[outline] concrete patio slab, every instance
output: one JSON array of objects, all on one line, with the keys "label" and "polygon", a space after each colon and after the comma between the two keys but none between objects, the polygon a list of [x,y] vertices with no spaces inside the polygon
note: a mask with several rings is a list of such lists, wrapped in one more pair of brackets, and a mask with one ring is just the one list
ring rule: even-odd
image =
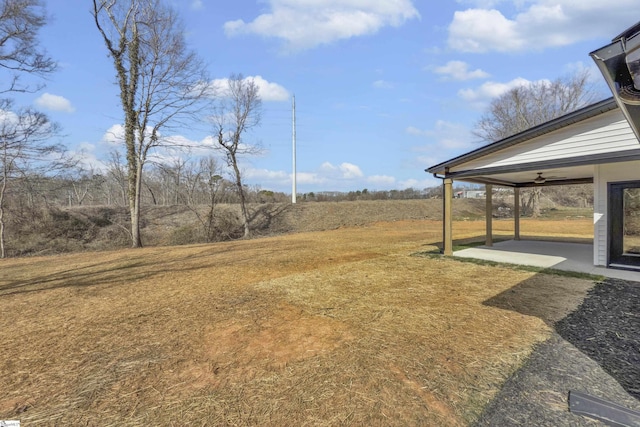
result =
[{"label": "concrete patio slab", "polygon": [[491,261],[556,269],[568,271],[574,271],[615,278],[640,282],[640,271],[631,271],[597,267],[593,265],[593,244],[588,244],[525,240],[510,240],[496,243],[492,247],[482,246],[466,249],[454,252],[454,257],[473,258]]}]

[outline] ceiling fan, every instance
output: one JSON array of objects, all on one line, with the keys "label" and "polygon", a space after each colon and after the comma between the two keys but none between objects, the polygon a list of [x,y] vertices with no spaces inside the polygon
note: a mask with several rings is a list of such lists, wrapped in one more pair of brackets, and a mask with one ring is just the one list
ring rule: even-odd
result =
[{"label": "ceiling fan", "polygon": [[538,172],[536,178],[532,181],[536,184],[540,185],[544,184],[548,180],[563,179],[567,177],[551,176],[546,177],[542,176],[544,172]]}]

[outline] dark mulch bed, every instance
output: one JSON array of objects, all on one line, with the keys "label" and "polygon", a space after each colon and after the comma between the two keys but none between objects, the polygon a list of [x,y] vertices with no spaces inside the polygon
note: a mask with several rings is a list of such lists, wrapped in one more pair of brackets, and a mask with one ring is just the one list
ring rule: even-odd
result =
[{"label": "dark mulch bed", "polygon": [[556,324],[556,330],[562,337],[595,361],[624,387],[627,392],[640,400],[640,283],[611,279],[594,287],[578,309]]},{"label": "dark mulch bed", "polygon": [[556,331],[550,339],[538,346],[525,365],[510,378],[496,397],[487,407],[476,425],[481,426],[513,425],[558,426],[562,425],[581,426],[596,426],[602,423],[568,412],[568,392],[573,390],[584,392],[640,412],[640,335],[640,283],[613,279],[608,279],[593,288],[578,309],[554,325]]}]

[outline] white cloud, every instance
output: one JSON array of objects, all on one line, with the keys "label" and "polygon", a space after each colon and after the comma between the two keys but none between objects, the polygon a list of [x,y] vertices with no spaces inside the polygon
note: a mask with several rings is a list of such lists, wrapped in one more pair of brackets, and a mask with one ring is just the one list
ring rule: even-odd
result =
[{"label": "white cloud", "polygon": [[84,142],[79,144],[76,149],[70,152],[70,154],[78,163],[78,165],[87,170],[92,170],[96,172],[102,172],[106,171],[107,167],[103,161],[99,159],[96,153],[96,145]]},{"label": "white cloud", "polygon": [[259,182],[267,182],[272,183],[276,182],[280,184],[284,183],[291,182],[291,174],[283,171],[273,171],[265,169],[247,169],[245,172],[244,178],[250,180],[255,180]]},{"label": "white cloud", "polygon": [[351,179],[362,178],[364,175],[360,168],[356,165],[349,163],[344,162],[338,166],[335,166],[328,162],[326,162],[321,165],[320,169],[320,173],[330,178],[337,179],[344,179],[349,180]]},{"label": "white cloud", "polygon": [[409,134],[415,136],[429,136],[429,132],[412,126],[408,126],[405,131]]},{"label": "white cloud", "polygon": [[506,51],[513,50],[517,50],[522,46],[523,42],[517,35],[515,22],[510,21],[506,18],[498,10],[469,9],[471,10],[459,11],[455,12],[453,21],[449,27],[449,46],[456,50],[464,52],[484,52],[490,50]]},{"label": "white cloud", "polygon": [[200,142],[192,140],[182,135],[171,135],[163,138],[162,137],[162,141],[168,145],[176,147],[185,147],[197,145],[200,145]]},{"label": "white cloud", "polygon": [[287,50],[298,51],[354,37],[373,34],[387,26],[399,27],[408,20],[421,17],[411,0],[267,0],[270,11],[259,16],[251,22],[240,20],[225,22],[224,27],[225,32],[229,37],[244,34],[255,34],[267,37],[275,37],[285,41]]},{"label": "white cloud", "polygon": [[[456,0],[457,3],[470,5],[476,8],[491,8],[496,6],[501,3],[505,2],[507,0]],[[514,3],[522,3],[523,0],[515,0]]]},{"label": "white cloud", "polygon": [[508,17],[498,6],[502,1],[472,1],[475,8],[455,12],[453,20],[449,26],[448,44],[453,49],[464,52],[487,52],[491,51],[506,52],[536,51],[551,47],[563,46],[586,40],[603,37],[609,39],[637,21],[637,17],[640,13],[640,3],[636,0],[618,0],[614,7],[609,3],[598,0],[533,0],[510,3],[517,11]]},{"label": "white cloud", "polygon": [[64,97],[47,93],[43,93],[40,97],[38,97],[35,101],[36,106],[53,111],[73,113],[75,110],[70,101],[65,98]]},{"label": "white cloud", "polygon": [[[346,191],[369,186],[378,189],[395,188],[397,181],[394,177],[383,175],[366,176],[358,165],[346,162],[336,165],[329,162],[324,162],[314,171],[297,171],[296,180],[300,191]],[[266,188],[277,188],[288,192],[291,185],[291,173],[283,171],[275,171],[264,169],[247,169],[244,176],[247,180]]]},{"label": "white cloud", "polygon": [[[10,110],[14,106],[12,101],[6,99],[0,102],[0,115],[0,128],[1,128],[8,133],[14,133],[23,134],[31,132],[30,127],[36,124],[36,117],[32,114],[23,110],[18,110],[18,113]],[[37,125],[43,134],[52,130],[52,123],[47,123],[41,126]]]},{"label": "white cloud", "polygon": [[462,61],[449,61],[447,64],[433,69],[434,73],[442,75],[445,80],[449,80],[464,81],[468,80],[488,78],[490,75],[486,72],[480,69],[478,69],[471,71],[468,64]]},{"label": "white cloud", "polygon": [[261,97],[263,101],[286,101],[290,99],[290,95],[288,91],[282,86],[276,83],[269,82],[260,76],[256,76],[252,78],[257,85],[259,89]]},{"label": "white cloud", "polygon": [[9,125],[13,125],[17,123],[18,122],[18,118],[17,114],[12,111],[8,110],[0,109],[0,122],[2,122],[2,126]]},{"label": "white cloud", "polygon": [[194,10],[199,10],[203,9],[204,5],[202,0],[193,0],[191,3],[191,8]]},{"label": "white cloud", "polygon": [[[253,80],[258,88],[261,99],[266,102],[273,101],[285,101],[289,100],[291,96],[287,90],[282,86],[276,83],[270,82],[263,78],[263,77],[259,75],[257,76],[249,76],[244,78],[245,81]],[[223,79],[215,79],[210,84],[213,93],[224,96],[228,89],[229,78],[225,78]]]},{"label": "white cloud", "polygon": [[516,87],[529,85],[533,82],[523,78],[517,78],[506,83],[503,83],[490,81],[483,84],[476,89],[462,89],[458,92],[458,96],[476,108],[482,108],[493,99],[498,97],[510,90]]},{"label": "white cloud", "polygon": [[[182,135],[159,135],[163,144],[155,148],[151,154],[155,160],[160,161],[165,158],[173,158],[181,156],[186,150],[196,155],[208,155],[214,153],[215,141],[212,135],[207,136],[200,140],[194,140]],[[103,134],[100,143],[110,146],[122,146],[125,139],[124,126],[120,124],[114,124]]]},{"label": "white cloud", "polygon": [[124,142],[124,127],[119,124],[115,124],[108,129],[103,136],[101,141],[111,145],[115,145],[120,144]]},{"label": "white cloud", "polygon": [[373,83],[373,87],[379,89],[392,89],[395,87],[394,83],[388,81],[382,80],[378,80]]},{"label": "white cloud", "polygon": [[201,149],[205,149],[209,150],[215,146],[217,142],[217,141],[212,135],[208,135],[199,142],[200,143],[196,145],[196,148]]},{"label": "white cloud", "polygon": [[164,147],[158,147],[156,150],[148,155],[148,163],[154,163],[157,165],[174,165],[178,163],[184,161],[184,153],[177,150],[172,149]]},{"label": "white cloud", "polygon": [[[329,162],[324,162],[312,171],[298,171],[296,177],[298,192],[321,191],[351,191],[366,188],[373,191],[380,191],[396,189],[400,190],[411,187],[419,189],[437,185],[433,183],[424,185],[429,179],[429,175],[425,181],[413,179],[403,181],[393,176],[381,174],[367,176],[357,165],[346,162],[336,165]],[[263,188],[290,193],[292,181],[291,173],[287,171],[251,168],[244,170],[243,178],[250,185],[257,185]],[[423,170],[435,162],[428,163],[422,162],[418,165],[413,164],[409,167],[414,168],[418,177],[423,177]]]},{"label": "white cloud", "polygon": [[309,185],[323,184],[327,182],[326,178],[321,176],[316,173],[302,172],[298,172],[296,175],[296,179],[298,184],[311,184]]},{"label": "white cloud", "polygon": [[340,165],[340,169],[343,174],[344,179],[349,179],[360,178],[364,176],[363,172],[361,170],[358,166],[348,163],[343,163]]}]

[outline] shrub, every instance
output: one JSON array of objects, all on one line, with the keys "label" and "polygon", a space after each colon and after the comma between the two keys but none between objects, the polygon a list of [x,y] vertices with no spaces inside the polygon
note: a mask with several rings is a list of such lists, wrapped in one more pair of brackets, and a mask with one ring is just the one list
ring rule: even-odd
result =
[{"label": "shrub", "polygon": [[170,234],[168,241],[168,245],[184,245],[188,244],[201,243],[205,240],[203,234],[198,229],[195,225],[190,224],[179,227],[173,230]]}]

